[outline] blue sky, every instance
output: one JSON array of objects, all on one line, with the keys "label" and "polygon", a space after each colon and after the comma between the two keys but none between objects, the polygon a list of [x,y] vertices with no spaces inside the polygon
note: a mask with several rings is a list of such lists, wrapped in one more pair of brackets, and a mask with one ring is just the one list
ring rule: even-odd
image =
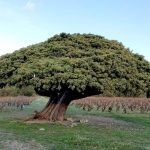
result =
[{"label": "blue sky", "polygon": [[146,59],[150,61],[150,0],[0,0],[0,55],[4,54],[29,45],[43,41],[52,36],[58,34],[62,32],[73,33],[91,33],[104,36],[109,39],[114,39],[120,41],[127,47],[134,51],[132,52],[138,53],[145,56]]}]

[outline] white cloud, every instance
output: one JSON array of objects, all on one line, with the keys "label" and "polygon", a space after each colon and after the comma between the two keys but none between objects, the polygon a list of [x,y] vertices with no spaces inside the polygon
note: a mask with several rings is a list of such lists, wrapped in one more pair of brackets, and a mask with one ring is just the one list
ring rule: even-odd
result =
[{"label": "white cloud", "polygon": [[24,7],[25,10],[29,10],[30,11],[34,10],[35,6],[35,3],[31,2],[33,1],[28,1]]}]

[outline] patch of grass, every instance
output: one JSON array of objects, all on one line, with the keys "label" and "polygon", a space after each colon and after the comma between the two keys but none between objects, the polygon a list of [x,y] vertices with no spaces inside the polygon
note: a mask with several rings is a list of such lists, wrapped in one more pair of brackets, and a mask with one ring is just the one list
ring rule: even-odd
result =
[{"label": "patch of grass", "polygon": [[[96,127],[88,125],[82,125],[82,124],[72,128],[63,126],[59,124],[27,124],[20,122],[7,122],[9,121],[3,122],[1,120],[0,124],[0,128],[15,135],[20,139],[27,141],[35,140],[37,142],[43,145],[49,149],[53,147],[57,149],[118,149],[122,148],[137,149],[144,149],[149,145],[149,141],[148,138],[150,138],[146,132],[150,131],[148,130],[142,130],[142,129],[137,131],[133,129],[132,131],[131,129],[127,130],[127,129],[123,131],[119,129],[115,128]],[[40,131],[39,129],[44,127],[45,131]]]},{"label": "patch of grass", "polygon": [[[77,115],[81,115],[86,116],[86,115],[95,116],[99,116],[112,117],[121,120],[133,122],[135,126],[128,128],[129,127],[119,128],[114,126],[110,127],[106,126],[102,126],[86,124],[80,124],[74,127],[65,126],[58,123],[44,124],[27,124],[22,121],[22,118],[28,115],[33,113],[34,110],[41,110],[46,103],[45,99],[38,99],[33,102],[31,106],[26,107],[23,111],[18,110],[14,110],[0,113],[0,141],[12,140],[16,140],[27,143],[30,141],[34,141],[40,144],[48,150],[71,150],[69,149],[76,150],[147,150],[150,145],[150,133],[149,118],[147,114],[127,114],[105,113],[107,112],[102,113],[99,111],[93,110],[89,112],[80,109],[73,106],[70,106],[67,112],[67,116],[76,117]],[[39,130],[44,127],[43,131]],[[0,142],[0,144],[0,149],[2,146]]]}]

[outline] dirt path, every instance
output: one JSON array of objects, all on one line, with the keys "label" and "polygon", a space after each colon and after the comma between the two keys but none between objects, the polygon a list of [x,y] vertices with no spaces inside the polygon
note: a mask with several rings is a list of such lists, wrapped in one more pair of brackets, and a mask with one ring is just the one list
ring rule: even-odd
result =
[{"label": "dirt path", "polygon": [[81,120],[81,118],[84,122],[84,119],[86,123],[87,122],[90,124],[95,125],[97,125],[109,127],[115,126],[113,127],[118,126],[126,127],[133,126],[133,124],[125,121],[119,120],[113,118],[98,116],[93,116],[87,115],[85,116],[77,116],[77,118]]},{"label": "dirt path", "polygon": [[25,142],[21,141],[20,140],[16,138],[15,134],[10,133],[8,132],[0,131],[0,149],[3,150],[46,150],[45,146],[44,148],[40,143],[38,143],[34,140],[29,141]]},{"label": "dirt path", "polygon": [[[81,123],[95,125],[93,126],[97,126],[100,125],[98,126],[113,127],[133,127],[134,125],[134,124],[124,121],[115,119],[113,118],[108,117],[96,116],[92,116],[88,115],[84,116],[80,115],[78,115],[73,118],[67,118],[67,120],[63,122],[58,122],[64,125],[71,126],[72,126],[72,123],[74,127],[75,126]],[[53,123],[46,120],[33,120],[31,121],[30,121],[25,122],[31,124],[34,123],[42,124],[49,123]]]}]

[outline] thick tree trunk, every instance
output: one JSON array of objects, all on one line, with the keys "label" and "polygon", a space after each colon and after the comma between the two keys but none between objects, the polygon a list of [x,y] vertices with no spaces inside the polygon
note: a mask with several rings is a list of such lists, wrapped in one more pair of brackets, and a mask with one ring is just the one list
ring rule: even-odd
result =
[{"label": "thick tree trunk", "polygon": [[65,93],[59,95],[55,94],[52,95],[49,100],[44,109],[40,112],[36,113],[33,119],[43,119],[51,121],[63,121],[64,119],[65,114],[70,102],[71,102],[70,95],[68,91],[63,92]]},{"label": "thick tree trunk", "polygon": [[[77,91],[73,91],[69,89],[65,88],[66,89],[68,89],[65,91],[61,91],[58,93],[50,91],[46,91],[42,89],[35,89],[36,93],[42,96],[49,96],[50,98],[44,109],[40,112],[38,112],[30,119],[27,120],[36,119],[42,120],[57,121],[63,121],[64,119],[65,114],[68,107],[71,101],[73,100],[82,98],[87,97],[87,96],[96,94],[98,92],[94,89],[91,89],[87,88],[85,92],[84,90],[84,93],[80,93]],[[52,93],[52,95],[48,94],[51,93]]]}]

